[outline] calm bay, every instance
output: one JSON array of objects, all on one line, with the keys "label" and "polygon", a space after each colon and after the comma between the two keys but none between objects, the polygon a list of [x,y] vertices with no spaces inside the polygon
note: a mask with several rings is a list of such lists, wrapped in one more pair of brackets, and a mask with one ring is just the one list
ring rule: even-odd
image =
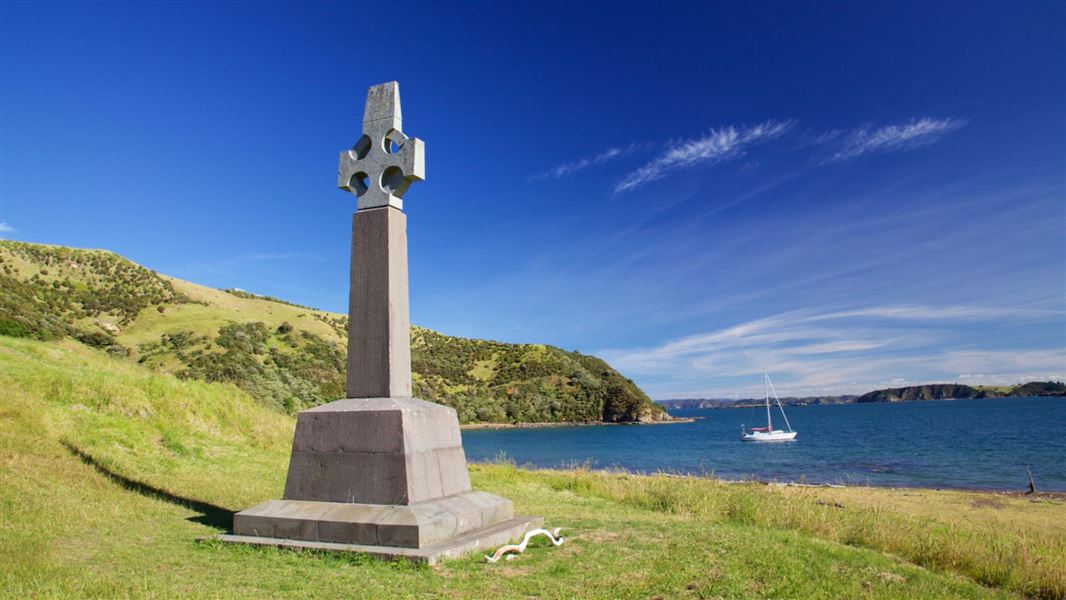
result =
[{"label": "calm bay", "polygon": [[[491,429],[462,431],[464,444],[469,461],[490,461],[503,456],[519,464],[540,467],[570,467],[583,464],[596,469],[621,469],[639,473],[658,472],[711,476],[719,478],[883,486],[1023,490],[1027,485],[1026,465],[1030,465],[1039,491],[1066,491],[1066,398],[1045,397],[785,407],[791,424],[800,433],[796,442],[771,444],[743,443],[738,438],[742,424],[764,424],[766,413],[747,409],[672,410],[674,416],[699,418],[691,423],[626,426],[566,426],[536,429]],[[784,424],[775,408],[775,427]]]}]

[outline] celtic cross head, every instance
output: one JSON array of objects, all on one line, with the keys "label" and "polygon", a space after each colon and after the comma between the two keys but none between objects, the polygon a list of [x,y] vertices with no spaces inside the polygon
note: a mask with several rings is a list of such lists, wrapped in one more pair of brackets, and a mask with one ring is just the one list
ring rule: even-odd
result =
[{"label": "celtic cross head", "polygon": [[338,187],[357,195],[357,210],[389,206],[403,210],[402,197],[413,181],[424,181],[424,142],[417,138],[408,138],[403,132],[398,83],[394,81],[371,87],[367,95],[363,123],[363,135],[351,149],[340,152],[338,175]]}]

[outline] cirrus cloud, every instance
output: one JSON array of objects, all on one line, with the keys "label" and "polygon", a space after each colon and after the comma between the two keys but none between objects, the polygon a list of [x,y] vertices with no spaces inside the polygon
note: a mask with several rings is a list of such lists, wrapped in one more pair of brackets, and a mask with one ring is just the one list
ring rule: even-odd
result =
[{"label": "cirrus cloud", "polygon": [[656,158],[632,172],[617,184],[614,191],[618,193],[630,191],[647,183],[663,178],[670,172],[700,164],[713,164],[741,156],[750,145],[780,137],[794,125],[792,120],[782,121],[769,120],[754,126],[746,127],[730,126],[713,130],[698,138],[674,143]]},{"label": "cirrus cloud", "polygon": [[917,118],[903,124],[888,125],[873,129],[861,127],[846,133],[838,131],[830,132],[822,136],[823,141],[839,141],[839,146],[822,164],[852,159],[868,153],[906,150],[935,143],[941,139],[944,135],[965,125],[966,120],[951,118]]},{"label": "cirrus cloud", "polygon": [[587,168],[595,166],[632,154],[637,151],[649,149],[653,144],[643,143],[639,144],[634,142],[624,147],[611,147],[596,155],[588,156],[572,162],[563,164],[529,177],[529,181],[538,181],[548,179],[560,179],[574,174]]}]

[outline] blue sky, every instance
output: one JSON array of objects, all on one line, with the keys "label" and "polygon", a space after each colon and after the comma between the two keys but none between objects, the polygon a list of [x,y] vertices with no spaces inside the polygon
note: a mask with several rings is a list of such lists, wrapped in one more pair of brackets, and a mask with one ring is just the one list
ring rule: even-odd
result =
[{"label": "blue sky", "polygon": [[352,198],[335,189],[337,153],[357,140],[367,86],[399,79],[406,132],[427,142],[427,179],[407,192],[413,321],[449,334],[521,342],[543,342],[602,355],[657,398],[744,395],[759,391],[764,366],[786,394],[850,392],[913,382],[1001,383],[1064,377],[1066,361],[1066,4],[1047,3],[612,3],[557,4],[3,3],[0,9],[0,227],[5,238],[113,250],[161,272],[215,287],[236,287],[334,311],[345,311]]}]

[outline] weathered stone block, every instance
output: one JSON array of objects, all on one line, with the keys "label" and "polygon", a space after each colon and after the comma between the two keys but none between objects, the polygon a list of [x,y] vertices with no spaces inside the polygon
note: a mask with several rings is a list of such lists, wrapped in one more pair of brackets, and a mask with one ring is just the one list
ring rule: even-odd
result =
[{"label": "weathered stone block", "polygon": [[371,504],[412,504],[469,491],[470,485],[455,410],[413,398],[367,398],[340,400],[302,412],[298,417],[284,496],[285,500],[307,500]]},{"label": "weathered stone block", "polygon": [[[402,444],[408,452],[420,452],[442,448],[461,448],[462,442],[457,415],[454,409],[440,405],[433,405],[433,409],[425,410],[412,410],[405,415]],[[453,419],[456,427],[447,426]]]},{"label": "weathered stone block", "polygon": [[406,472],[409,479],[407,483],[410,497],[426,500],[440,497],[444,495],[438,458],[436,449],[410,454],[405,457]]},{"label": "weathered stone block", "polygon": [[384,560],[405,559],[432,565],[437,564],[445,559],[459,557],[478,551],[491,551],[503,544],[521,537],[524,532],[543,526],[543,519],[539,517],[517,517],[487,528],[466,533],[431,545],[419,548],[412,548],[317,541],[290,540],[242,535],[221,534],[211,537],[226,543],[259,545],[293,549],[338,552],[358,552]]},{"label": "weathered stone block", "polygon": [[435,503],[442,508],[455,516],[457,533],[464,533],[482,528],[483,524],[481,511],[479,507],[466,499],[461,495],[456,495],[436,500]]},{"label": "weathered stone block", "polygon": [[377,523],[390,509],[385,506],[358,504],[335,504],[321,519],[319,523],[319,539],[323,541],[358,544],[375,545],[379,544],[377,533]]},{"label": "weathered stone block", "polygon": [[284,494],[285,500],[312,500],[332,502],[353,502],[377,504],[410,504],[408,479],[404,454],[346,453],[329,454],[293,452],[290,459],[290,468]]},{"label": "weathered stone block", "polygon": [[514,517],[514,511],[513,502],[508,499],[481,491],[472,491],[463,495],[464,499],[478,507],[480,511],[483,526],[505,521]]},{"label": "weathered stone block", "polygon": [[511,501],[483,492],[469,492],[411,505],[388,505],[280,500],[269,501],[236,514],[234,518],[234,534],[244,536],[394,547],[421,548],[513,519]]},{"label": "weathered stone block", "polygon": [[334,410],[327,412],[311,409],[301,412],[298,418],[300,435],[295,437],[293,447],[295,452],[342,453],[375,452],[380,453],[400,453],[404,451],[403,426],[402,414],[396,409],[350,411]]},{"label": "weathered stone block", "polygon": [[442,448],[436,451],[442,488],[442,495],[449,496],[469,491],[471,487],[467,465],[465,458],[465,453],[461,445],[456,447]]}]

